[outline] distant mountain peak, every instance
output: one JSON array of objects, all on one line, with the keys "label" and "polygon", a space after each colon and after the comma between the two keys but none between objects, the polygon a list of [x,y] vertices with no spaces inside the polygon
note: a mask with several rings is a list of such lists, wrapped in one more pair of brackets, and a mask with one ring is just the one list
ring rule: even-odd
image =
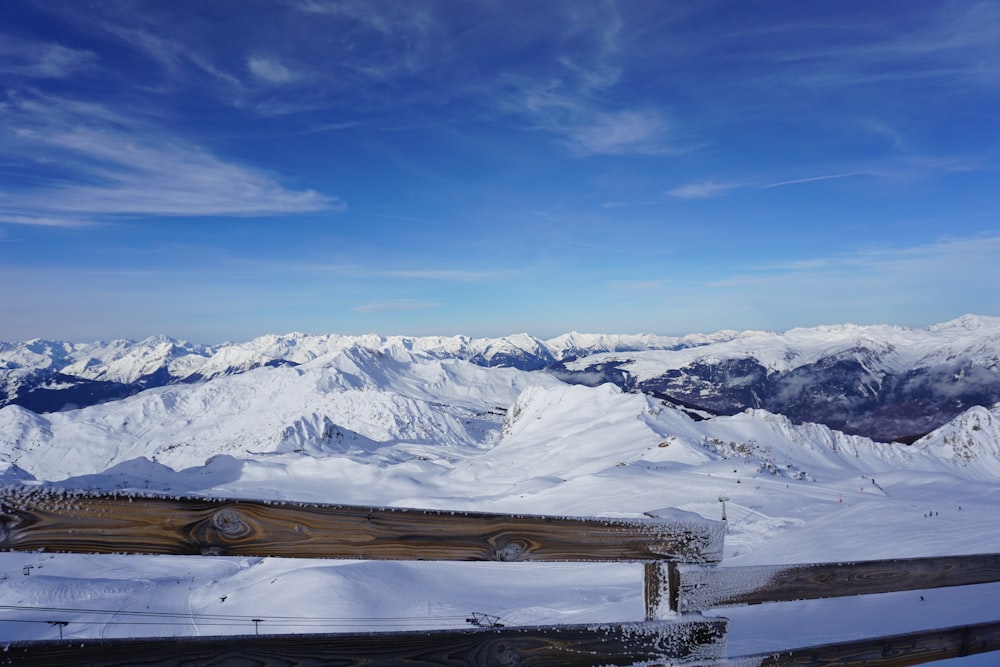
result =
[{"label": "distant mountain peak", "polygon": [[974,464],[978,467],[986,466],[1000,472],[1000,402],[988,408],[983,406],[973,406],[950,421],[916,442],[913,446],[926,450],[937,450],[965,467]]},{"label": "distant mountain peak", "polygon": [[1000,329],[1000,317],[989,316],[970,314],[966,314],[952,320],[932,325],[928,329],[932,331],[943,331],[951,329],[963,329],[972,331],[986,329]]}]

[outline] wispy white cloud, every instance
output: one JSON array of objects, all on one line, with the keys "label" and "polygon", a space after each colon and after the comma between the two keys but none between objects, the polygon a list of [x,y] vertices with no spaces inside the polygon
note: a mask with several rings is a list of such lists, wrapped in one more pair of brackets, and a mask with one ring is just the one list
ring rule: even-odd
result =
[{"label": "wispy white cloud", "polygon": [[[526,269],[467,270],[432,267],[405,269],[392,268],[391,262],[382,260],[369,263],[353,262],[328,262],[300,257],[290,260],[255,257],[251,258],[229,257],[212,251],[216,265],[225,264],[228,272],[235,275],[244,272],[250,275],[270,274],[287,276],[296,275],[316,277],[326,275],[348,280],[381,281],[428,281],[448,283],[477,283],[500,282],[525,273]],[[193,257],[198,253],[197,247],[179,246],[177,254]]]},{"label": "wispy white cloud", "polygon": [[911,30],[895,31],[890,38],[873,42],[858,49],[847,49],[847,53],[831,53],[833,60],[847,56],[849,66],[853,65],[858,70],[874,62],[882,65],[885,69],[904,70],[912,77],[927,78],[947,76],[964,85],[972,83],[996,85],[996,67],[1000,64],[1000,12],[994,4],[986,2],[970,3],[944,3],[936,7],[926,24]]},{"label": "wispy white cloud", "polygon": [[924,244],[861,248],[857,250],[742,267],[717,266],[710,272],[719,278],[699,278],[693,275],[677,276],[683,287],[660,291],[643,302],[685,324],[681,334],[695,330],[742,329],[782,330],[794,327],[851,322],[859,324],[889,323],[921,327],[969,313],[992,315],[1000,312],[1000,293],[994,288],[1000,281],[1000,236],[993,234],[947,238]]},{"label": "wispy white cloud", "polygon": [[97,226],[101,224],[94,221],[68,217],[57,217],[26,215],[8,214],[3,212],[3,200],[0,198],[0,224],[9,224],[61,228],[80,228]]},{"label": "wispy white cloud", "polygon": [[984,158],[973,156],[944,156],[922,155],[908,155],[903,160],[903,164],[924,171],[938,171],[950,173],[959,173],[979,171],[985,168],[989,162]]},{"label": "wispy white cloud", "polygon": [[272,175],[251,166],[221,158],[207,150],[151,125],[107,110],[98,105],[81,105],[56,98],[26,99],[19,97],[7,105],[16,134],[6,144],[7,152],[25,162],[38,161],[60,164],[67,175],[60,183],[16,190],[7,189],[0,201],[0,214],[20,224],[53,224],[57,220],[85,221],[114,215],[213,216],[248,216],[325,210],[336,213],[344,209],[344,202],[309,189],[297,190],[286,188]]},{"label": "wispy white cloud", "polygon": [[497,280],[507,274],[501,272],[487,271],[477,271],[442,269],[418,269],[416,270],[395,270],[386,272],[387,276],[398,278],[458,282],[480,282]]},{"label": "wispy white cloud", "polygon": [[276,59],[258,56],[248,58],[247,63],[248,67],[252,74],[267,82],[275,84],[285,84],[293,82],[300,77]]},{"label": "wispy white cloud", "polygon": [[292,133],[297,136],[315,134],[319,134],[329,132],[338,132],[343,130],[356,128],[365,125],[367,121],[346,121],[337,123],[333,123],[314,125],[302,130]]},{"label": "wispy white cloud", "polygon": [[684,151],[676,140],[668,118],[659,105],[645,105],[631,100],[626,104],[615,103],[615,89],[621,84],[625,58],[621,52],[621,38],[624,22],[614,3],[594,3],[568,4],[565,14],[552,19],[560,22],[545,39],[564,46],[555,48],[544,73],[526,73],[501,77],[500,84],[488,92],[501,111],[526,119],[530,128],[550,134],[575,157],[607,155],[673,155]]},{"label": "wispy white cloud", "polygon": [[[500,111],[552,136],[574,156],[611,155],[664,155],[678,152],[670,120],[657,103],[615,102],[628,54],[621,53],[625,21],[614,2],[556,4],[542,11],[545,30],[526,26],[523,10],[488,4],[445,11],[439,5],[367,0],[284,0],[254,23],[235,16],[232,34],[218,35],[216,27],[196,16],[184,25],[154,5],[148,12],[126,4],[89,13],[70,6],[65,13],[95,32],[111,37],[161,66],[145,85],[162,93],[182,91],[211,95],[227,104],[264,116],[278,116],[350,104],[384,111],[401,105],[417,105],[432,116],[449,114],[444,101],[457,98],[463,105],[490,106],[483,114],[495,114],[500,100]],[[518,44],[542,54],[531,66],[494,71],[483,43]],[[522,60],[509,45],[501,60]],[[241,24],[254,39],[241,37]],[[329,123],[332,130],[351,125]],[[274,94],[278,85],[285,87],[280,96]],[[369,96],[369,86],[379,89]]]},{"label": "wispy white cloud", "polygon": [[[347,106],[395,106],[398,96],[378,97],[378,103],[357,92],[370,83],[395,84],[438,63],[442,41],[436,33],[435,8],[408,3],[343,0],[284,0],[263,4],[245,12],[235,4],[226,4],[216,12],[189,11],[179,14],[166,3],[138,3],[110,0],[92,8],[81,3],[64,3],[58,8],[59,18],[98,38],[111,39],[117,47],[125,46],[157,66],[145,68],[141,83],[130,79],[131,73],[115,66],[132,58],[109,62],[107,77],[130,81],[128,87],[149,94],[200,97],[210,96],[226,105],[268,117]],[[275,85],[285,86],[280,97],[275,95]]]},{"label": "wispy white cloud", "polygon": [[722,182],[709,180],[689,183],[672,188],[666,191],[667,195],[674,198],[693,200],[709,199],[721,196],[733,191],[748,188],[754,188],[763,190],[787,186],[865,175],[874,175],[874,172],[866,171],[854,171],[849,172],[784,180],[757,185],[747,181],[734,181]]},{"label": "wispy white cloud", "polygon": [[130,214],[173,215],[224,215],[245,216],[314,211],[325,209],[342,210],[345,205],[311,190],[290,190],[283,187],[272,177],[251,167],[222,160],[196,147],[160,142],[138,143],[134,137],[111,132],[84,131],[41,138],[47,144],[102,163],[89,174],[100,179],[101,185],[71,185],[30,193],[21,193],[21,204],[35,209],[102,215]]},{"label": "wispy white cloud", "polygon": [[[912,246],[876,246],[859,248],[851,252],[843,252],[831,255],[797,259],[781,262],[745,266],[743,273],[730,280],[722,281],[716,284],[740,284],[790,275],[802,276],[809,273],[819,277],[829,277],[838,272],[853,273],[863,271],[887,276],[918,267],[937,275],[930,278],[921,278],[920,282],[945,278],[940,274],[945,271],[962,278],[972,277],[978,270],[971,267],[986,259],[993,263],[992,258],[1000,252],[1000,235],[984,234],[964,237],[946,237],[934,242]],[[1000,266],[988,272],[1000,274]]]},{"label": "wispy white cloud", "polygon": [[659,113],[650,111],[625,110],[613,112],[588,112],[572,121],[564,127],[554,128],[564,134],[566,142],[572,152],[579,155],[676,154],[677,149],[669,147],[667,141],[667,124]]},{"label": "wispy white cloud", "polygon": [[339,66],[378,81],[389,81],[399,76],[420,71],[434,62],[436,52],[444,45],[434,37],[439,27],[430,8],[419,6],[414,3],[376,2],[368,0],[293,0],[292,4],[298,11],[338,22],[338,28],[351,35],[350,44],[365,41],[365,50],[349,48],[340,54]]},{"label": "wispy white cloud", "polygon": [[[136,26],[108,20],[99,23],[101,27],[148,57],[156,61],[170,73],[175,81],[184,79],[183,70],[186,66],[193,66],[196,70],[209,75],[218,83],[226,84],[227,88],[240,88],[242,84],[239,78],[212,62],[203,49],[183,41],[179,36],[175,37],[168,32],[165,36],[153,33],[153,27]],[[121,17],[134,20],[136,15]]]},{"label": "wispy white cloud", "polygon": [[590,2],[588,3],[572,3],[567,6],[569,23],[567,33],[582,40],[589,47],[578,52],[564,52],[558,56],[558,62],[571,73],[583,91],[600,90],[618,83],[624,69],[617,59],[620,49],[621,33],[624,27],[624,21],[614,4],[609,2]]},{"label": "wispy white cloud", "polygon": [[645,292],[656,291],[664,289],[669,282],[662,279],[653,279],[651,280],[616,280],[611,282],[610,285],[614,290],[641,292]]},{"label": "wispy white cloud", "polygon": [[98,60],[97,55],[88,50],[71,48],[61,44],[20,39],[10,35],[0,35],[0,74],[14,75],[31,79],[61,79],[74,75],[80,71],[94,66]]},{"label": "wispy white cloud", "polygon": [[993,287],[1000,282],[1000,267],[995,258],[1000,255],[1000,235],[986,234],[975,236],[946,238],[930,243],[912,246],[890,246],[862,248],[852,252],[746,267],[730,277],[708,283],[697,297],[709,308],[727,307],[741,311],[777,314],[779,307],[795,314],[800,325],[806,322],[836,322],[864,320],[875,322],[940,321],[964,312],[989,313],[1000,312],[1000,296]]},{"label": "wispy white cloud", "polygon": [[390,301],[376,302],[360,305],[352,309],[356,312],[370,313],[389,312],[406,312],[430,309],[440,307],[440,303],[425,301],[406,299],[399,299]]},{"label": "wispy white cloud", "polygon": [[731,181],[701,181],[684,184],[665,191],[668,196],[681,199],[707,199],[720,196],[733,191],[750,188],[764,190],[863,176],[883,178],[909,178],[930,172],[969,172],[983,169],[985,163],[983,159],[955,157],[941,157],[914,155],[906,155],[886,160],[878,167],[814,176],[809,176],[761,183],[759,177],[753,180]]},{"label": "wispy white cloud", "polygon": [[[752,66],[758,82],[774,77],[784,90],[831,89],[843,93],[848,87],[933,81],[942,85],[935,90],[942,95],[955,90],[966,94],[969,86],[995,86],[997,68],[1000,63],[1000,10],[990,2],[941,2],[925,5],[912,5],[893,22],[866,20],[863,14],[853,20],[840,15],[822,23],[791,20],[786,24],[772,23],[764,27],[743,28],[719,33],[735,45],[746,45],[746,49],[739,54],[740,60]],[[813,39],[803,39],[803,35],[811,35]]]},{"label": "wispy white cloud", "polygon": [[828,180],[845,178],[864,175],[870,175],[870,172],[860,171],[854,171],[843,173],[833,174],[800,178],[780,181],[758,186],[759,189],[768,189],[792,185],[809,183]]},{"label": "wispy white cloud", "polygon": [[563,90],[564,86],[537,86],[523,82],[524,87],[515,89],[497,97],[500,107],[511,113],[526,117],[533,129],[549,133],[557,137],[559,142],[577,157],[597,155],[663,155],[676,154],[683,151],[672,141],[667,120],[660,111],[653,109],[607,109],[589,99],[590,93],[586,90]]},{"label": "wispy white cloud", "polygon": [[745,184],[736,182],[725,182],[703,181],[701,182],[691,183],[675,187],[667,191],[668,195],[675,198],[686,199],[705,199],[719,196],[733,190],[745,187]]},{"label": "wispy white cloud", "polygon": [[860,127],[869,134],[887,139],[895,150],[901,150],[905,148],[907,143],[902,132],[884,121],[872,118],[865,118],[860,121]]}]

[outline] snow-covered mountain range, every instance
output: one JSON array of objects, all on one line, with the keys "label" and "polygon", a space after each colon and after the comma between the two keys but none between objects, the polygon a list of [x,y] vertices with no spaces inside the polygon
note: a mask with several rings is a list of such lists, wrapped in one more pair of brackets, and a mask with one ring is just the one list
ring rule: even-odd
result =
[{"label": "snow-covered mountain range", "polygon": [[[73,410],[39,414],[15,404],[0,409],[0,460],[9,464],[8,476],[81,484],[92,475],[102,480],[121,475],[127,487],[143,476],[142,489],[175,477],[174,472],[241,461],[241,468],[289,458],[293,466],[303,459],[374,462],[391,471],[397,463],[433,468],[449,479],[440,483],[450,489],[470,475],[487,484],[504,478],[507,457],[517,461],[510,483],[517,483],[527,465],[535,476],[573,476],[583,470],[596,473],[611,464],[667,461],[700,462],[717,457],[738,457],[779,478],[812,479],[818,470],[846,468],[871,473],[907,468],[954,473],[970,479],[991,479],[1000,472],[994,464],[1000,455],[1000,406],[971,408],[912,445],[886,444],[814,423],[795,424],[788,417],[753,408],[736,415],[699,421],[654,396],[625,392],[610,383],[595,387],[565,384],[557,374],[493,367],[401,346],[375,348],[354,346],[294,365],[267,365],[245,372],[148,389],[130,397]],[[610,442],[631,434],[626,449],[603,446],[600,434],[606,432]],[[592,470],[587,449],[579,444],[584,433],[600,463]],[[524,452],[517,444],[526,432],[531,434]],[[475,461],[467,475],[458,473],[470,459]]]},{"label": "snow-covered mountain range", "polygon": [[266,335],[247,342],[205,346],[160,336],[140,341],[120,340],[87,344],[39,340],[0,344],[0,405],[17,405],[42,413],[92,405],[127,397],[149,388],[181,383],[194,383],[263,367],[294,366],[347,351],[392,354],[406,352],[441,359],[461,359],[480,366],[546,371],[568,382],[594,385],[610,381],[629,391],[643,391],[705,414],[734,414],[750,408],[783,414],[796,422],[819,422],[840,430],[886,441],[912,441],[976,405],[988,407],[1000,400],[1000,317],[967,316],[920,330],[889,326],[827,326],[783,332],[731,331],[683,336],[566,334],[546,341],[524,334],[498,338],[313,335],[298,334]]},{"label": "snow-covered mountain range", "polygon": [[[850,360],[872,373],[913,375],[928,367],[965,369],[945,378],[949,387],[990,386],[996,372],[998,319],[966,318],[923,330],[876,327],[828,327],[775,334],[750,332],[676,338],[568,335],[545,342],[523,335],[501,339],[310,336],[267,336],[245,344],[204,347],[166,339],[86,345],[34,341],[3,346],[2,357],[11,398],[59,394],[86,386],[119,386],[132,395],[69,410],[39,412],[11,401],[0,409],[0,483],[466,510],[632,517],[668,506],[718,520],[724,498],[729,516],[725,564],[764,564],[1000,552],[995,489],[1000,481],[1000,405],[971,405],[911,444],[887,443],[754,407],[732,414],[696,419],[672,401],[634,388],[656,379],[747,358],[776,375],[837,366],[823,359]],[[473,610],[498,615],[508,624],[637,620],[643,616],[639,569],[626,565],[497,568],[484,564],[394,563],[0,553],[0,639],[48,638],[55,613],[67,637],[345,629],[455,627]],[[899,596],[864,602],[791,603],[787,611],[728,610],[731,650],[737,654],[805,644],[1000,618],[1000,585],[985,585],[974,590],[925,592],[933,606]],[[735,376],[720,374],[703,395],[740,385]],[[803,622],[833,608],[837,623]],[[275,607],[296,610],[295,622],[273,618]],[[163,627],[136,626],[161,613]],[[50,378],[31,390],[32,377]]]},{"label": "snow-covered mountain range", "polygon": [[541,369],[555,362],[601,352],[674,348],[701,344],[727,335],[674,338],[648,335],[596,335],[568,334],[545,342],[526,334],[498,338],[438,337],[315,335],[293,333],[284,335],[266,335],[244,343],[226,343],[215,346],[198,345],[158,335],[141,341],[121,340],[85,344],[37,339],[23,342],[0,342],[0,405],[17,404],[41,413],[90,405],[131,395],[146,388],[184,382],[196,382],[267,366],[299,365],[314,359],[352,349],[379,352],[403,350],[435,357],[463,359],[487,367],[510,367],[526,370]]}]

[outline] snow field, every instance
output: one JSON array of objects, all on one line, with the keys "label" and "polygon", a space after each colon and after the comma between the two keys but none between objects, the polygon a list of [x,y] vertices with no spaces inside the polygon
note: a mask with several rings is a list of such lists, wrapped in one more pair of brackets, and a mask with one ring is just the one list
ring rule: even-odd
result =
[{"label": "snow field", "polygon": [[[68,488],[156,490],[168,493],[522,513],[620,517],[671,507],[719,520],[725,498],[728,526],[724,565],[771,564],[999,552],[998,512],[1000,465],[995,434],[996,409],[971,411],[913,446],[886,445],[758,411],[697,422],[657,401],[606,385],[593,388],[565,385],[550,376],[436,358],[399,347],[390,355],[333,352],[293,368],[264,368],[207,382],[149,390],[123,401],[42,416],[13,406],[0,409],[0,450],[6,484],[54,484]],[[633,621],[643,617],[641,571],[638,565],[413,563],[207,558],[0,554],[5,579],[0,580],[0,636],[9,640],[58,636],[49,620],[67,620],[66,637],[169,635],[303,631],[462,627],[472,610],[497,615],[507,624]],[[730,652],[741,653],[1000,618],[996,586],[914,593],[717,611],[731,618]]]}]

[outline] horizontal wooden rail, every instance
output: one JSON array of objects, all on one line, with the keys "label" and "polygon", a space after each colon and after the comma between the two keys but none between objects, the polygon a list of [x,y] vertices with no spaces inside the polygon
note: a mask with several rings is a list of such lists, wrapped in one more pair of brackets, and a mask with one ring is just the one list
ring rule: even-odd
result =
[{"label": "horizontal wooden rail", "polygon": [[38,550],[79,553],[120,553],[412,560],[517,561],[581,561],[646,562],[663,559],[689,563],[715,563],[722,557],[723,524],[698,517],[617,519],[516,515],[182,497],[99,494],[19,487],[0,487],[0,550]]},{"label": "horizontal wooden rail", "polygon": [[757,655],[730,659],[721,663],[727,667],[847,667],[908,667],[951,658],[960,657],[1000,650],[1000,621],[979,624],[916,632],[791,650],[778,653]]},{"label": "horizontal wooden rail", "polygon": [[671,610],[683,612],[699,611],[714,607],[873,594],[998,582],[1000,578],[1000,554],[972,555],[780,566],[714,567],[647,564],[647,598],[651,585],[661,598],[669,600]]},{"label": "horizontal wooden rail", "polygon": [[600,665],[664,664],[683,665],[689,660],[698,665],[724,658],[726,623],[725,619],[696,619],[671,623],[507,628],[495,629],[318,635],[289,635],[106,640],[100,639],[7,643],[0,655],[0,664],[45,667],[139,667],[249,665],[343,666],[366,665],[497,665],[590,667]]}]

